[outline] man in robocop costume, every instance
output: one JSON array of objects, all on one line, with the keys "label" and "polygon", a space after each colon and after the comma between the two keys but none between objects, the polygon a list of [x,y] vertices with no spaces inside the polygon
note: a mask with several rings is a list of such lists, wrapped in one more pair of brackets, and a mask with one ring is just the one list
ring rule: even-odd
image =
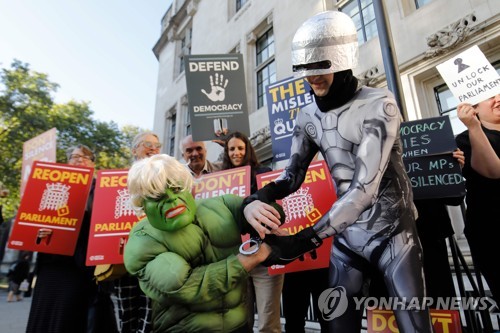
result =
[{"label": "man in robocop costume", "polygon": [[[415,211],[412,200],[412,190],[402,162],[399,132],[401,116],[390,91],[358,86],[351,69],[356,67],[358,50],[356,29],[350,17],[340,12],[329,11],[318,14],[304,22],[293,37],[292,58],[294,72],[305,77],[314,92],[315,102],[303,108],[296,119],[290,159],[286,168],[277,180],[245,199],[244,214],[251,226],[272,246],[273,252],[265,264],[284,264],[321,245],[322,239],[335,235],[330,262],[330,284],[346,296],[349,302],[347,312],[329,322],[331,332],[360,332],[362,309],[357,311],[353,298],[362,296],[363,283],[372,267],[383,273],[389,295],[408,302],[414,297],[423,298],[425,291],[421,258],[421,250],[415,226]],[[339,198],[317,224],[292,236],[277,237],[268,230],[278,228],[278,214],[267,203],[280,199],[297,190],[304,180],[308,166],[318,151],[324,156],[337,189]],[[428,310],[395,310],[398,325],[401,332],[433,332]],[[250,231],[247,224],[242,230]]]}]

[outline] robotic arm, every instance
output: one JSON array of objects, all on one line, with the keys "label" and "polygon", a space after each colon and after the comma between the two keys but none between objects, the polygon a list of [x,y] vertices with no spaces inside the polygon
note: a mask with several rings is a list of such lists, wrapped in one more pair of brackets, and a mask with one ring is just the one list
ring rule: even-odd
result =
[{"label": "robotic arm", "polygon": [[371,210],[377,210],[375,203],[379,194],[381,180],[391,157],[391,152],[398,134],[400,119],[397,107],[389,102],[384,102],[374,114],[372,118],[363,120],[362,137],[355,156],[354,173],[350,186],[345,193],[340,193],[341,197],[314,227],[305,229],[293,236],[278,237],[273,235],[268,235],[264,241],[270,245],[273,251],[270,257],[266,260],[265,265],[280,264],[285,264],[294,260],[304,253],[318,247],[322,244],[322,239],[341,233],[350,225],[358,221],[365,211],[373,216]]},{"label": "robotic arm", "polygon": [[280,176],[275,181],[268,184],[250,196],[244,199],[243,204],[241,208],[247,222],[240,223],[240,230],[242,234],[250,233],[254,237],[258,235],[262,238],[271,233],[270,230],[277,229],[280,224],[279,219],[279,213],[268,204],[281,199],[294,192],[300,187],[305,178],[308,167],[314,157],[318,151],[316,144],[307,137],[300,125],[297,124],[294,129],[294,136],[292,140],[291,156],[287,166]]}]

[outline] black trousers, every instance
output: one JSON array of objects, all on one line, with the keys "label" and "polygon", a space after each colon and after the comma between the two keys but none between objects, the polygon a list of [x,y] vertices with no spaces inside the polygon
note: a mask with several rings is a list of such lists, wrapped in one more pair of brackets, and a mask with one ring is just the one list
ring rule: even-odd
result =
[{"label": "black trousers", "polygon": [[313,300],[313,310],[316,315],[321,327],[321,332],[328,332],[327,325],[319,313],[318,306],[318,300],[319,296],[324,290],[328,288],[328,268],[289,273],[285,274],[284,284],[282,292],[283,308],[284,316],[286,321],[284,330],[288,333],[301,333],[305,332],[305,321],[308,309],[309,309],[311,296]]}]

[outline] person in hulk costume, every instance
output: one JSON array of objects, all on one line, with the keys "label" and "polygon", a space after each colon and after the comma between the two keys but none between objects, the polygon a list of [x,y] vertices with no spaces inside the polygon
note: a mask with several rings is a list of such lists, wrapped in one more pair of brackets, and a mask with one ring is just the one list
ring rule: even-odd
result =
[{"label": "person in hulk costume", "polygon": [[145,213],[146,217],[136,224],[131,231],[124,253],[125,268],[133,275],[137,276],[142,290],[153,300],[153,328],[155,332],[248,332],[245,299],[247,272],[265,260],[271,251],[267,245],[261,245],[258,251],[252,255],[237,254],[241,239],[237,221],[243,218],[240,209],[243,199],[233,195],[228,195],[195,201],[191,193],[193,179],[187,168],[172,157],[160,154],[133,163],[128,175],[128,187],[132,203],[138,214]]}]

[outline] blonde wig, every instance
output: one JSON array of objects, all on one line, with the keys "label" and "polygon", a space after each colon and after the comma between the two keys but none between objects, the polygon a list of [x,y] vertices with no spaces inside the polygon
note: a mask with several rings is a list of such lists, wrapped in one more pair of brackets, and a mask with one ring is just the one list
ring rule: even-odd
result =
[{"label": "blonde wig", "polygon": [[139,216],[143,215],[143,206],[144,198],[160,199],[165,193],[166,188],[176,189],[180,191],[191,191],[194,179],[188,169],[174,158],[165,154],[159,154],[134,162],[129,171],[127,183],[131,202],[134,209]]}]

